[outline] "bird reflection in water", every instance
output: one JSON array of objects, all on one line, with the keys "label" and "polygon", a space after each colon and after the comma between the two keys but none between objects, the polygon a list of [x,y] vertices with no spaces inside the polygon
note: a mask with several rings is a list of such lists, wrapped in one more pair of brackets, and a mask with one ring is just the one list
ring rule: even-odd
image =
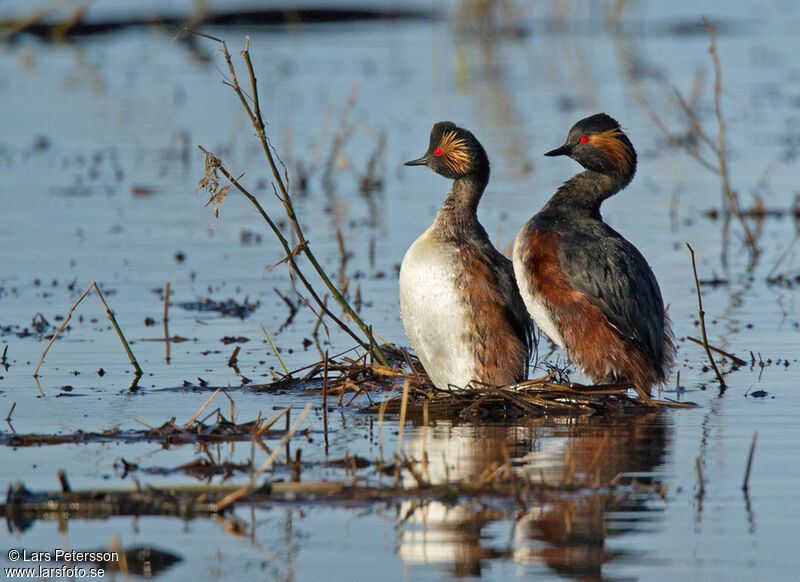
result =
[{"label": "bird reflection in water", "polygon": [[[509,470],[531,482],[530,493],[522,495],[526,507],[488,494],[446,502],[404,502],[399,509],[399,555],[406,564],[440,564],[457,576],[478,576],[492,560],[511,560],[525,570],[546,570],[581,580],[603,580],[603,566],[634,558],[622,550],[609,550],[609,539],[658,520],[663,506],[654,472],[663,461],[668,431],[662,415],[611,420],[598,419],[543,419],[524,426],[453,425],[446,423],[422,428],[406,446],[409,458],[426,459],[424,478],[432,484],[460,481],[478,486]],[[614,519],[624,513],[625,519]]]}]

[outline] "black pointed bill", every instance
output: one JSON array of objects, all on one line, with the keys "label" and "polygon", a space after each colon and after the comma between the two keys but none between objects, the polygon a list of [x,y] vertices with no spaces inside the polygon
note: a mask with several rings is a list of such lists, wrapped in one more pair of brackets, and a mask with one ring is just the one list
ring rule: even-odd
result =
[{"label": "black pointed bill", "polygon": [[426,155],[414,160],[409,161],[404,163],[405,166],[412,166],[427,165],[428,161],[428,158],[427,153]]},{"label": "black pointed bill", "polygon": [[569,145],[565,144],[560,147],[550,151],[543,155],[551,157],[557,156],[564,155],[569,155],[574,147]]}]

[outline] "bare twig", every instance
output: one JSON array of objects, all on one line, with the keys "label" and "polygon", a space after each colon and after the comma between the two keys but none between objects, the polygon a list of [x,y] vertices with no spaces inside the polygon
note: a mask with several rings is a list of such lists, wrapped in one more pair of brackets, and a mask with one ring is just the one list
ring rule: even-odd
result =
[{"label": "bare twig", "polygon": [[716,32],[714,27],[707,19],[703,18],[709,37],[710,45],[709,49],[715,73],[714,82],[714,108],[717,125],[717,134],[715,140],[704,130],[694,109],[677,89],[673,90],[681,110],[688,121],[691,132],[712,152],[716,162],[712,161],[685,140],[670,131],[649,104],[644,100],[644,106],[650,118],[671,143],[680,148],[698,162],[701,166],[719,176],[721,178],[726,218],[733,214],[742,227],[747,244],[754,260],[759,252],[756,239],[742,212],[737,193],[733,190],[728,169],[726,136],[727,128],[722,109],[722,70],[716,43]]},{"label": "bare twig", "polygon": [[[234,90],[255,129],[272,172],[279,199],[282,203],[287,217],[292,225],[301,250],[332,295],[351,319],[355,322],[369,342],[370,336],[367,326],[350,305],[340,291],[333,283],[310,249],[306,238],[297,218],[288,190],[288,175],[285,167],[269,141],[259,102],[257,81],[249,52],[249,37],[245,37],[245,48],[241,53],[247,68],[252,96],[249,100],[239,83],[233,63],[225,41],[188,29],[190,33],[219,42],[231,76],[230,80],[223,81]],[[201,147],[202,151],[215,160],[217,165],[226,176],[257,208],[278,238],[284,248],[289,262],[317,303],[324,310],[323,304],[306,279],[302,275],[284,237],[262,209],[253,196],[246,192],[237,180],[232,179],[229,173],[221,167],[218,159]],[[337,324],[368,350],[368,344],[359,338],[340,320],[334,317]],[[377,345],[373,345],[377,358],[385,365],[390,365]],[[278,170],[278,163],[284,168],[283,174]]]},{"label": "bare twig", "polygon": [[723,190],[733,212],[743,227],[748,245],[753,253],[757,255],[757,245],[754,237],[742,214],[736,193],[731,189],[727,165],[726,127],[722,112],[721,100],[722,90],[721,81],[722,77],[719,57],[716,47],[716,30],[704,16],[703,20],[709,34],[710,44],[709,50],[714,65],[715,75],[715,85],[714,94],[715,112],[718,124],[718,132],[715,150],[718,160],[720,174],[723,184]]},{"label": "bare twig", "polygon": [[261,327],[264,333],[266,338],[270,345],[273,351],[280,363],[286,375],[289,376],[290,372],[287,366],[274,343],[271,338],[265,327],[262,324]]},{"label": "bare twig", "polygon": [[327,401],[328,389],[328,369],[329,363],[328,350],[325,350],[324,356],[322,390],[323,396],[322,400],[323,414],[324,443],[325,453],[327,455],[329,446],[328,437]]},{"label": "bare twig", "polygon": [[129,358],[136,371],[136,377],[134,384],[143,373],[135,357],[132,352],[126,339],[103,295],[99,287],[93,280],[85,291],[69,310],[67,315],[59,328],[53,336],[44,351],[34,373],[34,378],[38,378],[38,373],[47,353],[52,345],[71,319],[73,312],[93,287],[105,308],[107,315],[118,335]]},{"label": "bare twig", "polygon": [[184,426],[186,428],[190,427],[194,422],[211,402],[222,389],[221,387],[215,390],[215,391],[205,402],[195,414]]},{"label": "bare twig", "polygon": [[724,380],[718,369],[711,353],[711,349],[708,343],[707,335],[704,317],[705,313],[703,309],[699,282],[695,260],[695,254],[691,246],[687,243],[691,256],[693,271],[696,287],[699,311],[699,315],[702,337],[702,343],[711,366],[713,369],[723,391],[727,388]]},{"label": "bare twig", "polygon": [[[708,347],[713,351],[721,355],[730,359],[735,365],[743,366],[747,364],[747,362],[728,352],[716,347],[709,344]],[[692,342],[705,347],[705,345],[702,340],[689,336],[687,336],[686,340],[692,341]]]},{"label": "bare twig", "polygon": [[168,315],[170,295],[170,284],[168,281],[165,286],[164,309],[163,322],[164,328],[166,352],[166,360],[168,364],[171,358],[170,351],[170,338],[168,328]]}]

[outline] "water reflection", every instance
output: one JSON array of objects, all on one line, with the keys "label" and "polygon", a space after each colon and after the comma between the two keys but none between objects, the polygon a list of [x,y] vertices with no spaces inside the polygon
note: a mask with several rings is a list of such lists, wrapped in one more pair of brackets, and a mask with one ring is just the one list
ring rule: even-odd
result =
[{"label": "water reflection", "polygon": [[[456,576],[479,576],[493,558],[511,559],[523,569],[545,569],[579,580],[602,580],[605,564],[633,558],[633,554],[609,549],[608,539],[632,531],[646,530],[660,517],[663,503],[654,472],[663,460],[669,429],[660,415],[611,422],[591,419],[540,420],[524,426],[484,426],[442,424],[422,428],[407,446],[408,456],[423,460],[424,477],[434,483],[458,480],[476,484],[491,482],[492,475],[509,470],[546,494],[521,496],[517,507],[493,501],[489,495],[450,503],[442,501],[404,503],[399,510],[399,556],[407,564],[443,565]],[[507,534],[499,522],[511,522],[511,531]]]}]

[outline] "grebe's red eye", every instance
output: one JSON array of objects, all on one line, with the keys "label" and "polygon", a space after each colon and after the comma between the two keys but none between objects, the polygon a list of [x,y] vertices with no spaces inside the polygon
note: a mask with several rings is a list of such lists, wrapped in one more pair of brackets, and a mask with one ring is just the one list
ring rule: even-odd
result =
[{"label": "grebe's red eye", "polygon": [[582,136],[580,139],[580,143],[583,144],[587,143],[589,140],[588,136]]},{"label": "grebe's red eye", "polygon": [[434,155],[438,157],[441,157],[443,153],[443,151],[441,148],[437,147],[434,151]]}]

